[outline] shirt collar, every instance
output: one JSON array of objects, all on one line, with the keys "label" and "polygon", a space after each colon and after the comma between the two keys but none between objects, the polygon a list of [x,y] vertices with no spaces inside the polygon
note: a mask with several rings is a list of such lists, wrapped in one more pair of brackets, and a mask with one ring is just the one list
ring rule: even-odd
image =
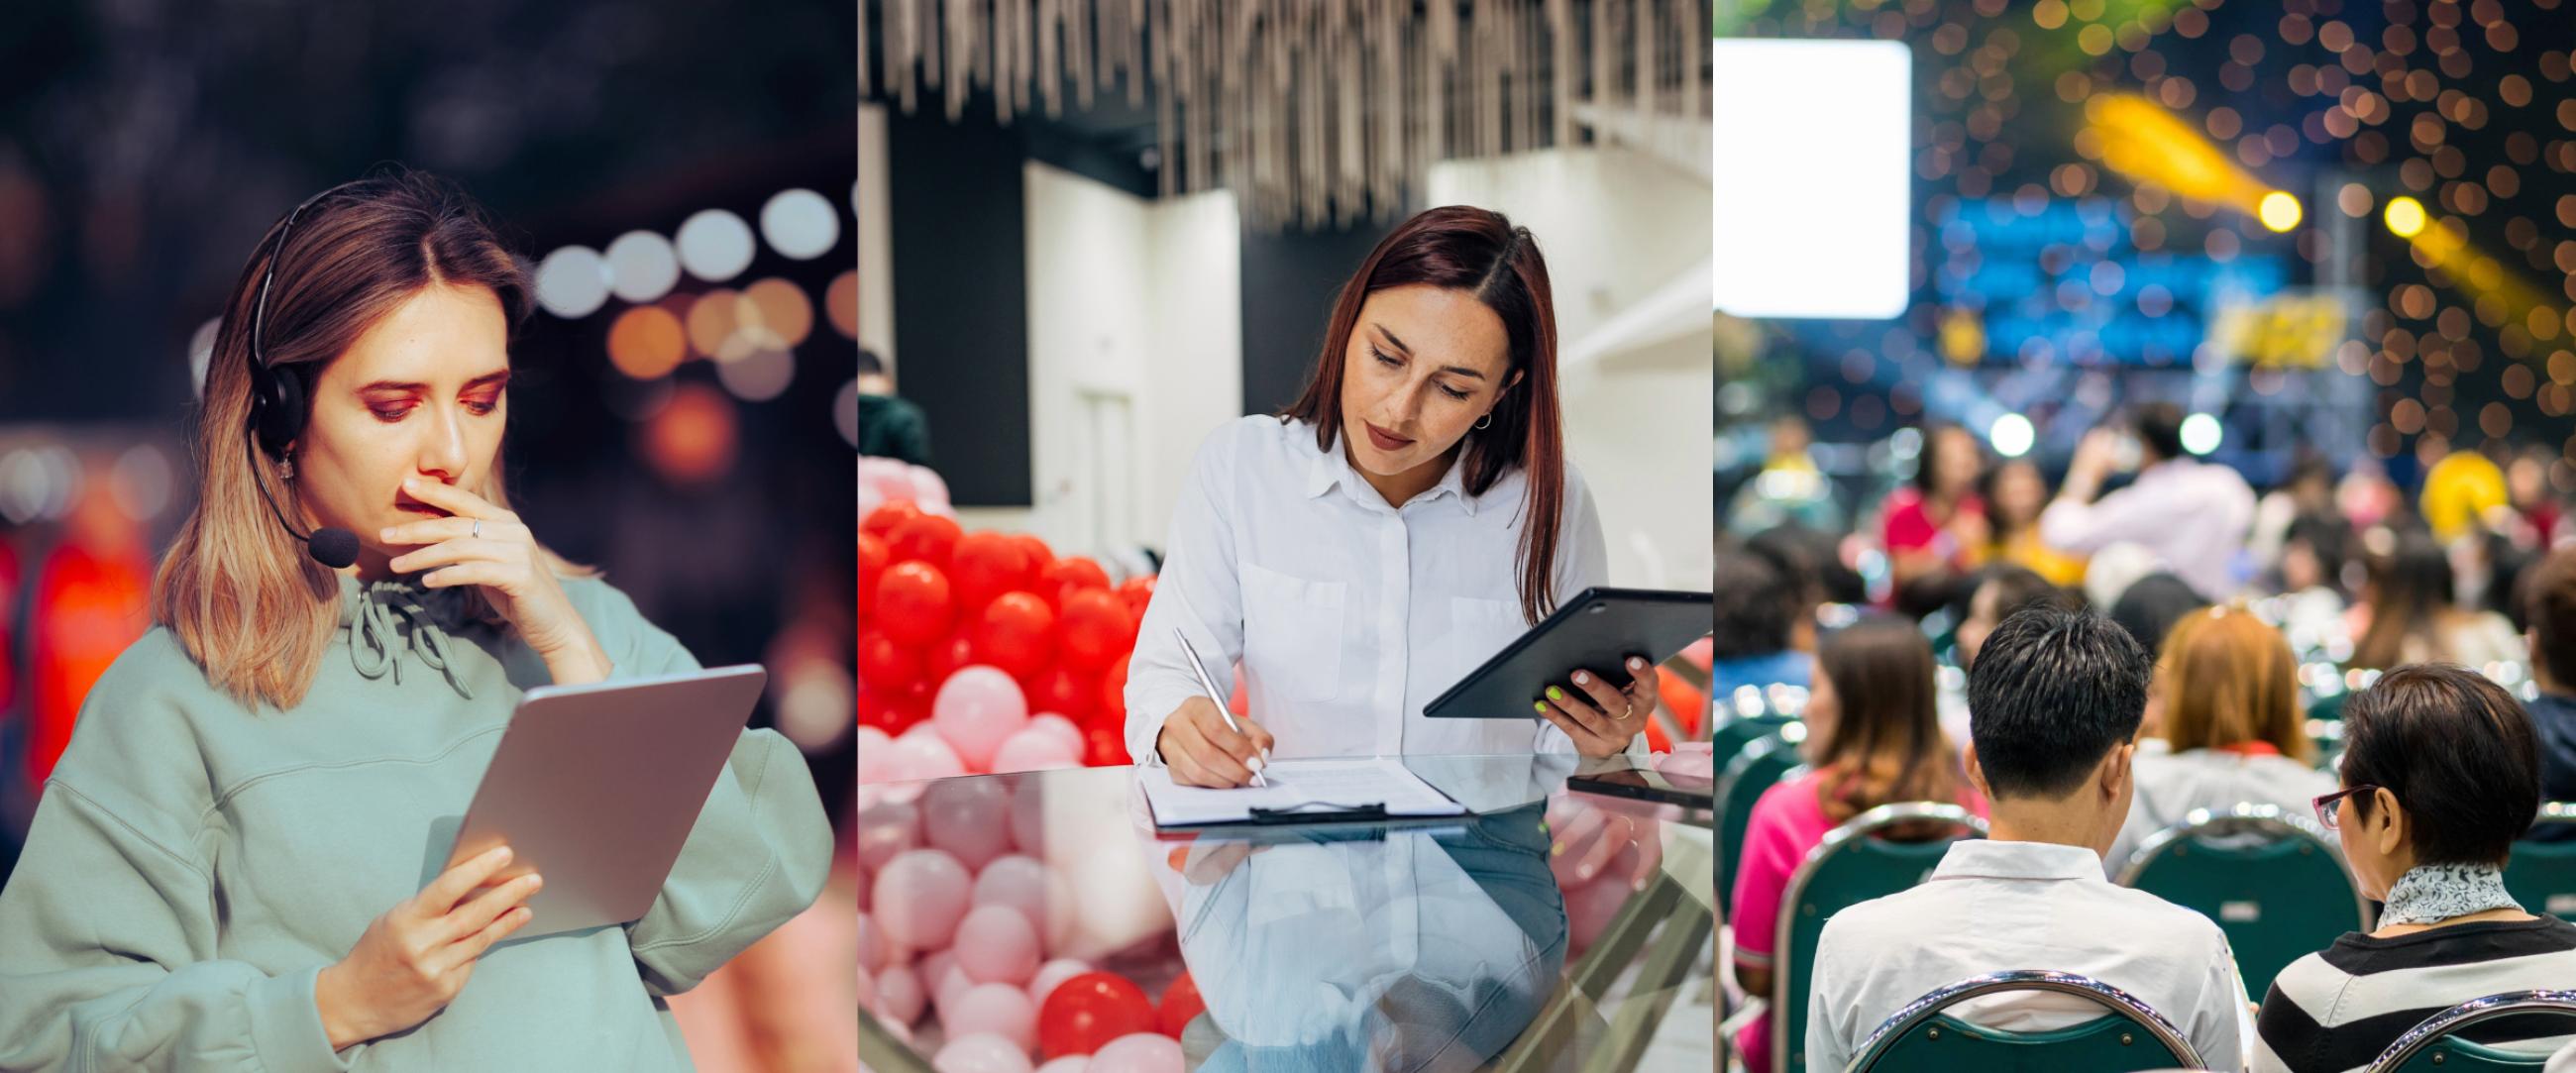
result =
[{"label": "shirt collar", "polygon": [[2101,855],[2087,848],[2050,843],[1970,838],[1953,843],[1935,869],[1932,879],[1956,879],[2087,880],[2105,882]]},{"label": "shirt collar", "polygon": [[[1338,485],[1345,487],[1354,496],[1373,506],[1385,504],[1383,497],[1350,465],[1340,438],[1337,434],[1329,446],[1313,456],[1309,463],[1302,490],[1308,498],[1316,498],[1328,493]],[[1469,494],[1464,487],[1464,464],[1454,460],[1438,483],[1406,504],[1433,502],[1445,496],[1455,498],[1468,516],[1474,517],[1478,510],[1480,497]]]}]

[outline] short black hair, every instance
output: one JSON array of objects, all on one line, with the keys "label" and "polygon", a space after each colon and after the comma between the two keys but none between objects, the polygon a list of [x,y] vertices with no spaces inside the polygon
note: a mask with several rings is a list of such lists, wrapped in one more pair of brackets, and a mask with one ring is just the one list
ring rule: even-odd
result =
[{"label": "short black hair", "polygon": [[881,375],[887,371],[881,358],[873,351],[865,347],[860,347],[859,354],[858,375]]},{"label": "short black hair", "polygon": [[2134,738],[2143,716],[2153,661],[2128,633],[2098,613],[2042,603],[2008,616],[1986,639],[1968,675],[1971,738],[1988,785],[1995,797],[2061,797],[2075,789],[2108,751]]},{"label": "short black hair", "polygon": [[2162,643],[2175,624],[2194,610],[2210,606],[2210,602],[2179,577],[2167,572],[2158,572],[2137,580],[2115,600],[2109,612],[2111,620],[2127,631],[2143,648],[2151,661],[2159,654]]},{"label": "short black hair", "polygon": [[2132,425],[2142,445],[2160,459],[2174,459],[2184,457],[2186,453],[2182,445],[2180,430],[2184,415],[2181,407],[2171,402],[2152,402],[2141,405],[2133,412]]},{"label": "short black hair", "polygon": [[[2388,789],[2407,812],[2412,826],[2411,845],[2418,864],[2500,864],[2533,822],[2541,800],[2537,736],[2525,708],[2504,689],[2475,671],[2451,664],[2415,664],[2392,669],[2345,704],[2342,775],[2345,787],[2366,784]],[[2352,800],[2367,813],[2369,795],[2356,795]]]},{"label": "short black hair", "polygon": [[1774,654],[1788,649],[1795,617],[1802,605],[1803,585],[1781,558],[1728,542],[1721,542],[1717,549],[1713,573],[1714,611],[1712,653],[1714,659],[1723,660]]}]

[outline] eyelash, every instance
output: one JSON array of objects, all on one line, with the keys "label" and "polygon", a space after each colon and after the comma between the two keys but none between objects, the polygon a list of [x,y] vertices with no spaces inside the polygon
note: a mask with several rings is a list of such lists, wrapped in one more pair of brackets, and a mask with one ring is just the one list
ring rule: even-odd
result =
[{"label": "eyelash", "polygon": [[[388,424],[398,423],[407,417],[415,406],[407,405],[399,409],[371,408],[373,414],[380,422]],[[476,416],[488,416],[497,409],[498,396],[491,402],[468,401],[463,404],[468,412]]]},{"label": "eyelash", "polygon": [[[1391,368],[1400,368],[1403,363],[1372,346],[1371,351],[1379,362]],[[1463,401],[1469,397],[1469,393],[1452,388],[1444,384],[1434,384],[1437,388],[1454,400]]]}]

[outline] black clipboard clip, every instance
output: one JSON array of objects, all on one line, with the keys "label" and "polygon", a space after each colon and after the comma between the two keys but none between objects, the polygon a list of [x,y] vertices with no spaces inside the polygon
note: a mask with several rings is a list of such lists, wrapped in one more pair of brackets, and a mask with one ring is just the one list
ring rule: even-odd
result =
[{"label": "black clipboard clip", "polygon": [[1383,802],[1356,806],[1342,806],[1327,802],[1309,802],[1275,810],[1256,806],[1248,809],[1249,823],[1256,825],[1280,825],[1354,821],[1386,821],[1392,819]]}]

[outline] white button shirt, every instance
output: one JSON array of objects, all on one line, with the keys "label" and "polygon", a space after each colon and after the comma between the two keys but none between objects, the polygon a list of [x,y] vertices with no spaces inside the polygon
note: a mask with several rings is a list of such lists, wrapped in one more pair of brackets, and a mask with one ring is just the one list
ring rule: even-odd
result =
[{"label": "white button shirt", "polygon": [[[1810,1073],[1843,1070],[1876,1027],[1916,999],[1941,987],[1983,974],[2012,970],[2053,970],[2080,974],[2130,993],[2171,1021],[2212,1069],[2240,1070],[2246,999],[2225,935],[2206,917],[2104,879],[2101,858],[2090,849],[2045,843],[1967,839],[1951,846],[1928,880],[1915,888],[1845,909],[1827,921],[1815,953],[1805,1047]],[[1975,1025],[2013,1032],[2049,1031],[2104,1016],[2102,1006],[2072,996],[2032,992],[1995,995],[1954,1006],[1945,1012]]]},{"label": "white button shirt", "polygon": [[[1231,691],[1234,666],[1241,662],[1251,716],[1276,737],[1272,757],[1571,752],[1571,740],[1528,710],[1507,719],[1427,719],[1423,707],[1526,630],[1516,591],[1526,476],[1515,469],[1479,497],[1466,494],[1461,467],[1454,464],[1439,484],[1396,509],[1349,465],[1339,444],[1319,450],[1314,425],[1255,415],[1227,423],[1202,444],[1175,511],[1164,567],[1141,626],[1125,687],[1127,748],[1141,762],[1152,763],[1163,722],[1183,701],[1203,693],[1173,632],[1185,631],[1220,690]],[[1558,600],[1605,581],[1607,559],[1599,517],[1584,483],[1568,464],[1553,580]]]},{"label": "white button shirt", "polygon": [[2130,485],[2087,504],[2059,498],[2044,510],[2039,521],[2041,541],[2065,552],[2090,554],[2116,543],[2136,543],[2149,549],[2205,599],[2224,600],[2237,592],[2236,561],[2245,550],[2256,508],[2255,497],[2245,480],[2228,466],[2175,458],[2144,469]]}]

